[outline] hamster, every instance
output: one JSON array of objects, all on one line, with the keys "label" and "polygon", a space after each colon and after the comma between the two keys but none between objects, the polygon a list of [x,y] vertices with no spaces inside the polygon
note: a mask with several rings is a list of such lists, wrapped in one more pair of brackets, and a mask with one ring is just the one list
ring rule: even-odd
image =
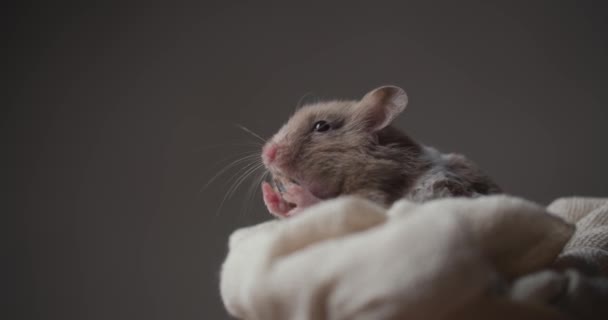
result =
[{"label": "hamster", "polygon": [[270,182],[262,182],[263,199],[270,213],[280,218],[289,217],[320,201],[342,195],[354,195],[366,198],[384,206],[389,206],[398,199],[405,198],[417,202],[422,202],[436,198],[457,196],[472,197],[502,192],[500,188],[471,161],[459,154],[443,154],[431,147],[422,145],[390,124],[407,106],[408,98],[404,90],[395,86],[382,86],[371,91],[358,101],[327,101],[304,106],[295,112],[288,121],[262,148],[262,162],[273,178]]}]

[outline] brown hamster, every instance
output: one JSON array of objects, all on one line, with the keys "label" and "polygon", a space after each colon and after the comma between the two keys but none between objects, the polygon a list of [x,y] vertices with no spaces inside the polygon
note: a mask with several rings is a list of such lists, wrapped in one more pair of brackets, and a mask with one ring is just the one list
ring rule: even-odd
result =
[{"label": "brown hamster", "polygon": [[441,154],[436,150],[418,143],[391,125],[392,121],[406,108],[408,101],[405,91],[395,86],[383,86],[369,92],[359,101],[328,101],[305,106],[298,110],[289,120],[263,147],[262,160],[266,168],[273,176],[272,184],[265,181],[262,185],[264,201],[270,212],[277,217],[288,217],[319,201],[341,195],[357,195],[387,206],[402,197],[419,202],[441,197],[460,196],[471,197],[500,192],[500,188],[464,156],[455,154]]}]

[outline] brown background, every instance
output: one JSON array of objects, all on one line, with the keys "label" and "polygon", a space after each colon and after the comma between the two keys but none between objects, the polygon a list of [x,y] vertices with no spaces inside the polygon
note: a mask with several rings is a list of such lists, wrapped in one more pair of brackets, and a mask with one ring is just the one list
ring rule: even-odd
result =
[{"label": "brown background", "polygon": [[10,260],[18,262],[9,282],[9,303],[22,319],[226,319],[217,289],[219,266],[226,252],[226,239],[232,229],[270,218],[264,212],[259,193],[248,201],[247,183],[218,211],[231,171],[201,191],[210,177],[242,152],[257,150],[254,139],[233,126],[240,123],[266,137],[276,130],[302,98],[357,98],[381,84],[397,84],[408,90],[411,104],[397,124],[421,141],[447,151],[464,152],[491,174],[508,192],[544,203],[563,195],[608,196],[607,107],[608,45],[606,12],[599,1],[536,1],[491,3],[413,2],[355,4],[351,2],[272,6],[259,3],[239,4],[232,0],[214,4],[199,1],[189,5],[79,2],[72,5],[33,4],[5,11],[4,30],[9,30],[5,50],[14,58],[6,65],[10,78],[2,123],[9,140],[7,154],[17,170],[9,170],[5,195],[17,209],[16,228],[10,228],[16,240],[6,241]]}]

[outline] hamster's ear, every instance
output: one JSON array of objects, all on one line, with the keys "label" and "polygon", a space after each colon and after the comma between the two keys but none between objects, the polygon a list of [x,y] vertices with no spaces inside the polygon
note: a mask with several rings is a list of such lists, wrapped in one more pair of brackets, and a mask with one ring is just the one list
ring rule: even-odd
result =
[{"label": "hamster's ear", "polygon": [[383,86],[373,90],[366,94],[356,106],[356,116],[358,117],[367,124],[369,129],[373,131],[377,131],[382,129],[389,125],[396,117],[400,113],[406,108],[408,102],[408,98],[404,90],[395,86]]}]

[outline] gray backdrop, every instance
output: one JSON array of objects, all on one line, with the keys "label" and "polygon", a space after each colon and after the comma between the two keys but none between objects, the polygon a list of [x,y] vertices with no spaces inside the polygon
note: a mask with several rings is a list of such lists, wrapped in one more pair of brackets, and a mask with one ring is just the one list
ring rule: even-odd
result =
[{"label": "gray backdrop", "polygon": [[26,319],[227,319],[218,292],[219,266],[226,252],[226,238],[233,229],[268,219],[259,194],[248,193],[249,181],[218,209],[236,171],[229,171],[206,188],[202,188],[217,171],[244,152],[257,151],[256,140],[233,125],[241,124],[267,138],[278,128],[301,99],[356,98],[382,84],[397,84],[409,91],[410,105],[397,124],[419,140],[447,151],[460,151],[476,161],[510,193],[546,204],[556,197],[570,195],[607,196],[608,153],[606,149],[608,51],[607,20],[601,1],[557,1],[492,4],[486,2],[439,5],[435,2],[293,4],[278,6],[230,1],[214,4],[201,1],[189,5],[80,2],[73,5],[34,4],[5,11],[4,29],[9,31],[5,48],[14,58],[5,69],[14,75],[9,83],[2,129],[9,129],[9,159],[14,159],[16,170],[10,170],[5,196],[17,206],[16,241],[6,242],[17,272],[7,283],[15,286],[7,301]]}]

